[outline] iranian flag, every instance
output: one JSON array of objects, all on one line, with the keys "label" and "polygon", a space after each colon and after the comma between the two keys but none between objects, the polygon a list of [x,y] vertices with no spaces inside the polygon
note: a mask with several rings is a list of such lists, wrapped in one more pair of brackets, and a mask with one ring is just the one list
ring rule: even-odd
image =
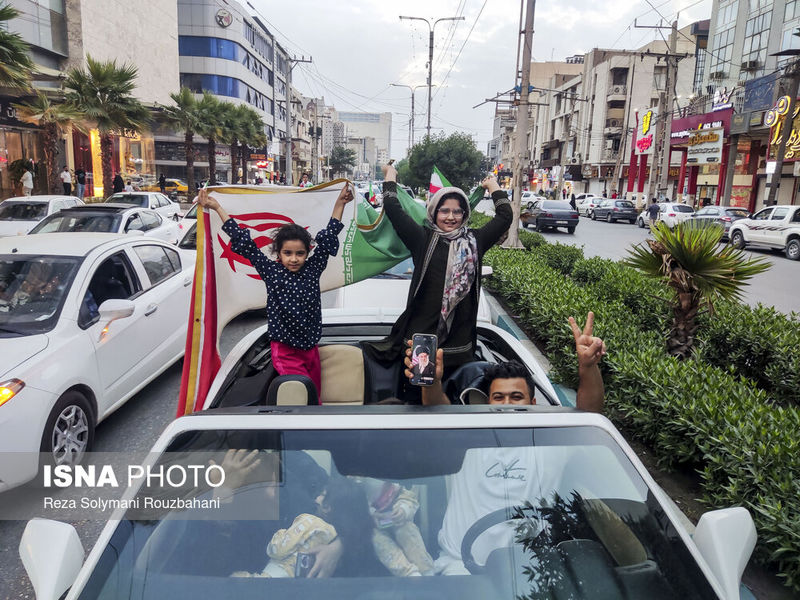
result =
[{"label": "iranian flag", "polygon": [[429,198],[433,196],[439,189],[446,187],[452,187],[451,184],[434,164],[433,170],[430,181],[429,188]]}]

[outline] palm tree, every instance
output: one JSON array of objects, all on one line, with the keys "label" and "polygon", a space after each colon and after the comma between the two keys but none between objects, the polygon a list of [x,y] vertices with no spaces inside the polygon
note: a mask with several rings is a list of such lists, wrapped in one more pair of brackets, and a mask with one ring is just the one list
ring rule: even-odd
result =
[{"label": "palm tree", "polygon": [[209,169],[209,176],[208,181],[210,186],[216,184],[216,143],[223,135],[223,128],[225,123],[225,119],[230,103],[224,102],[220,102],[215,96],[204,90],[203,97],[197,104],[197,108],[199,115],[198,133],[207,139],[208,143],[207,150]]},{"label": "palm tree", "polygon": [[240,142],[246,133],[246,122],[249,118],[249,114],[250,110],[247,106],[239,104],[226,103],[226,110],[223,119],[222,136],[219,138],[230,145],[231,161],[231,183],[237,183],[239,175],[238,174],[240,154],[239,147]]},{"label": "palm tree", "polygon": [[20,120],[40,126],[47,174],[50,190],[55,193],[61,193],[61,189],[58,183],[58,172],[56,157],[59,151],[59,142],[66,131],[73,127],[81,131],[86,131],[81,121],[84,116],[82,112],[72,105],[64,103],[53,103],[42,91],[37,91],[36,99],[24,104],[15,104]]},{"label": "palm tree", "polygon": [[249,147],[258,147],[263,146],[268,142],[267,137],[264,131],[264,123],[259,113],[249,107],[245,107],[242,131],[241,144],[241,162],[243,173],[243,180],[246,184],[247,153],[249,152]]},{"label": "palm tree", "polygon": [[164,107],[161,119],[167,126],[175,130],[184,132],[184,148],[186,160],[186,175],[189,195],[193,194],[195,189],[194,178],[194,135],[200,127],[200,115],[197,101],[192,90],[182,86],[179,92],[170,94],[171,99],[175,102],[175,106]]},{"label": "palm tree", "polygon": [[1,4],[0,9],[0,87],[8,87],[22,89],[27,89],[30,85],[30,72],[34,65],[29,53],[29,46],[18,33],[9,33],[6,23],[19,15],[19,11],[7,4]]},{"label": "palm tree", "polygon": [[746,259],[743,251],[727,245],[720,248],[719,244],[723,231],[721,227],[700,227],[691,222],[681,224],[673,232],[662,222],[653,230],[654,240],[647,239],[648,248],[641,244],[634,246],[624,263],[638,269],[648,276],[661,279],[675,294],[672,304],[673,322],[667,341],[667,349],[670,354],[681,359],[688,357],[691,353],[697,329],[696,319],[703,304],[713,312],[713,303],[720,299],[740,300],[743,286],[747,280],[769,268],[770,264],[763,259]]},{"label": "palm tree", "polygon": [[80,107],[90,122],[94,123],[99,131],[101,154],[102,176],[104,195],[108,196],[112,190],[112,173],[113,135],[124,130],[138,132],[145,128],[150,119],[149,112],[143,104],[132,95],[138,71],[135,66],[127,64],[117,65],[116,61],[97,61],[87,55],[87,68],[74,68],[69,70],[64,85],[68,91],[66,100],[76,107]]}]

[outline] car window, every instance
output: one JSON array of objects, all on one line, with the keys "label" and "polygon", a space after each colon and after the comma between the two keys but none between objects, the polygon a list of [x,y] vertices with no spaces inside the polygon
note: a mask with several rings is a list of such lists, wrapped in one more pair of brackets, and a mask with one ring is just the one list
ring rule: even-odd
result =
[{"label": "car window", "polygon": [[141,217],[141,214],[137,212],[129,216],[124,230],[125,232],[134,231],[144,231],[145,229],[144,224]]},{"label": "car window", "polygon": [[186,212],[185,218],[197,219],[197,210],[198,204],[195,203],[187,213]]},{"label": "car window", "polygon": [[733,208],[725,210],[725,214],[732,217],[743,218],[748,217],[749,213],[748,211],[742,208]]},{"label": "car window", "polygon": [[611,201],[607,200],[605,200],[600,203],[600,207],[608,207],[611,205]]},{"label": "car window", "polygon": [[179,242],[178,247],[184,249],[196,249],[196,223],[192,223],[190,228]]},{"label": "car window", "polygon": [[47,204],[42,202],[20,203],[14,202],[12,203],[3,203],[0,207],[0,221],[38,221],[47,216]]},{"label": "car window", "polygon": [[697,217],[698,216],[705,216],[709,215],[714,214],[714,212],[711,208],[705,207],[707,208],[703,208],[696,212]]},{"label": "car window", "polygon": [[[516,598],[573,598],[579,594],[550,594],[551,590],[603,589],[606,598],[707,600],[718,596],[655,495],[610,434],[593,427],[522,428],[334,430],[210,430],[185,432],[160,458],[153,472],[169,471],[173,466],[219,464],[228,450],[254,451],[260,460],[244,484],[230,487],[219,509],[206,505],[216,495],[206,484],[172,490],[149,479],[119,521],[79,597],[84,600],[113,597],[119,600],[156,598],[167,589],[180,590],[182,597],[228,598],[233,588],[237,598],[447,598],[509,600]],[[295,579],[297,551],[322,547],[338,536],[344,550],[329,578]],[[409,542],[398,545],[392,527],[375,532],[375,523],[392,519],[369,507],[412,507],[413,517],[403,525]],[[406,553],[431,573],[435,556],[438,568],[451,568],[454,576],[400,577],[409,562]],[[491,525],[472,527],[491,512],[512,522],[477,536]],[[164,499],[157,509],[147,507],[146,498]],[[636,556],[620,566],[612,556]],[[397,566],[393,575],[381,562]],[[364,452],[364,448],[381,448],[382,453]]]},{"label": "car window", "polygon": [[115,194],[109,197],[105,202],[115,202],[131,204],[145,208],[149,207],[148,196],[144,194],[129,194]]},{"label": "car window", "polygon": [[31,230],[30,234],[48,233],[57,232],[117,232],[120,220],[120,216],[115,214],[102,214],[72,213],[68,212],[55,214],[48,217]]},{"label": "car window", "polygon": [[757,213],[753,216],[753,220],[768,220],[773,210],[772,206],[767,208],[763,209]]},{"label": "car window", "polygon": [[[165,248],[157,245],[141,245],[134,248],[137,255],[141,260],[143,264],[150,281],[153,286],[173,275],[176,271],[173,261],[169,257]],[[172,249],[171,252],[177,252]]]},{"label": "car window", "polygon": [[800,222],[800,209],[797,210],[796,209],[793,217],[792,222],[796,223]]},{"label": "car window", "polygon": [[629,201],[616,201],[616,206],[622,208],[634,208],[634,204]]},{"label": "car window", "polygon": [[81,304],[78,322],[79,326],[85,329],[96,321],[99,317],[99,308],[106,300],[115,299],[130,299],[141,290],[138,278],[134,272],[127,257],[124,252],[119,252],[104,260],[95,270]]},{"label": "car window", "polygon": [[141,217],[143,224],[144,230],[147,231],[159,227],[161,224],[160,217],[155,213],[146,212],[142,212]]},{"label": "car window", "polygon": [[789,207],[782,207],[778,206],[780,207],[776,207],[771,217],[771,220],[781,220],[787,215],[789,211]]},{"label": "car window", "polygon": [[569,203],[565,201],[559,201],[547,200],[542,202],[542,208],[545,210],[571,210],[571,207]]},{"label": "car window", "polygon": [[686,213],[692,213],[694,212],[693,208],[687,205],[679,204],[672,205],[675,212]]}]

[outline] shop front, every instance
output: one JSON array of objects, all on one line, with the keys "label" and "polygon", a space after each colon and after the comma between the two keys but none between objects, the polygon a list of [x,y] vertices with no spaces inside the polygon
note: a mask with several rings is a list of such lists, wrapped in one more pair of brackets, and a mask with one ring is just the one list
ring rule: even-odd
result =
[{"label": "shop front", "polygon": [[[122,135],[112,135],[112,178],[119,173],[125,181],[129,181],[136,187],[152,184],[156,180],[155,169],[155,142],[151,135],[125,131]],[[80,168],[86,172],[86,182],[85,197],[104,197],[102,162],[100,136],[98,129],[92,129],[86,134],[73,129],[71,139],[72,169],[76,170]]]},{"label": "shop front", "polygon": [[46,193],[47,188],[46,173],[38,128],[19,120],[13,105],[21,99],[1,96],[0,101],[0,200],[21,194],[21,186],[19,182],[12,174],[10,167],[14,162],[23,158],[34,161],[36,176],[34,180],[34,193]]}]

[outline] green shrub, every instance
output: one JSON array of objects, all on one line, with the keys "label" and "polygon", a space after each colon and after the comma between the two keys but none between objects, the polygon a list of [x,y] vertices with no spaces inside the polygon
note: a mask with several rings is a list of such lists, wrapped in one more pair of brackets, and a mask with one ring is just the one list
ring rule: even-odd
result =
[{"label": "green shrub", "polygon": [[[800,591],[800,435],[800,408],[776,406],[777,390],[798,390],[798,323],[762,307],[756,309],[721,303],[717,314],[707,316],[702,326],[708,330],[694,359],[680,361],[665,354],[663,345],[664,293],[630,268],[578,256],[574,249],[550,245],[528,252],[494,249],[487,253],[485,262],[494,268],[488,285],[509,303],[529,336],[543,344],[553,367],[551,378],[575,387],[577,380],[573,338],[565,320],[571,315],[582,321],[589,309],[595,312],[595,334],[604,339],[610,352],[601,365],[606,386],[608,415],[651,446],[664,466],[685,465],[698,469],[702,479],[704,501],[712,508],[742,504],[751,511],[759,534],[756,559],[772,562],[788,584]],[[655,325],[647,320],[646,315],[655,315]],[[761,378],[752,375],[759,369],[765,373]],[[740,337],[732,344],[731,333]]]},{"label": "green shrub", "polygon": [[547,244],[546,238],[540,233],[521,230],[520,229],[519,236],[520,241],[527,250],[530,250]]}]

